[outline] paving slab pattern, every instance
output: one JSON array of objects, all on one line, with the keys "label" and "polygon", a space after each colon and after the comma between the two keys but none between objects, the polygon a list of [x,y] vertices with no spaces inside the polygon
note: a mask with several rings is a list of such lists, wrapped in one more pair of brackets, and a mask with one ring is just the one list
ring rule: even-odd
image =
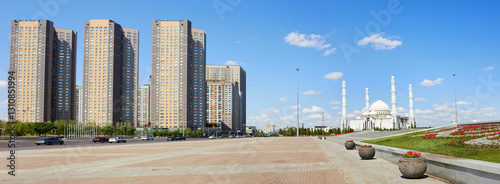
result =
[{"label": "paving slab pattern", "polygon": [[[81,147],[40,150],[22,150],[16,153],[18,163],[15,177],[8,175],[6,166],[1,168],[0,183],[152,183],[288,183],[440,183],[447,182],[428,175],[424,179],[412,180],[402,178],[397,166],[383,159],[361,160],[356,150],[346,150],[341,139],[330,137],[326,141],[311,137],[281,137],[279,138],[257,138],[223,139],[210,141],[190,142],[145,143],[140,145],[124,145],[109,147]],[[6,165],[5,159],[1,159],[0,165]],[[0,155],[8,156],[8,152],[0,152]]]}]

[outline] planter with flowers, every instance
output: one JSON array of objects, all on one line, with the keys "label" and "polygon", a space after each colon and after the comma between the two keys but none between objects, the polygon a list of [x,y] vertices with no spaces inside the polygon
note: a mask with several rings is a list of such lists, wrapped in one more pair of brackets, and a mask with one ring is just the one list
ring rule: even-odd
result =
[{"label": "planter with flowers", "polygon": [[373,158],[375,154],[375,149],[371,146],[373,145],[362,145],[359,150],[359,156],[363,159],[371,159]]},{"label": "planter with flowers", "polygon": [[423,176],[426,171],[427,166],[426,159],[422,157],[421,153],[418,153],[410,151],[405,154],[400,159],[398,164],[400,172],[402,173],[405,178],[411,178],[409,179],[419,178]]},{"label": "planter with flowers", "polygon": [[354,149],[355,145],[354,141],[353,140],[349,140],[345,142],[345,146],[347,150],[351,150]]}]

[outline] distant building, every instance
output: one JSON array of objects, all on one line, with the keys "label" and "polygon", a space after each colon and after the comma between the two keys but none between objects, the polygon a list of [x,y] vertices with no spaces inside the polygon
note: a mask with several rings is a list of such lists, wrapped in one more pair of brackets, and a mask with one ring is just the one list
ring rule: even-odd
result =
[{"label": "distant building", "polygon": [[[417,125],[414,117],[413,96],[413,91],[411,83],[409,86],[409,107],[410,115],[409,117],[400,115],[397,111],[395,80],[394,75],[391,78],[391,84],[392,110],[387,104],[380,100],[376,101],[370,107],[369,95],[369,91],[366,87],[366,95],[365,102],[366,100],[366,105],[361,115],[349,121],[349,127],[355,130],[368,130],[377,128],[384,129],[405,129],[410,128]],[[345,83],[344,81],[343,92],[345,96]],[[346,104],[343,100],[343,108],[346,108]],[[347,118],[345,115],[343,119]]]},{"label": "distant building", "polygon": [[264,132],[265,133],[275,134],[273,133],[276,132],[276,125],[266,125]]},{"label": "distant building", "polygon": [[206,90],[207,98],[207,123],[212,124],[217,124],[217,126],[222,127],[223,132],[246,132],[242,128],[241,124],[240,113],[240,108],[239,86],[237,82],[227,82],[223,80],[207,80],[207,86]]},{"label": "distant building", "polygon": [[250,134],[251,132],[252,134],[257,132],[257,130],[256,126],[246,126],[246,133]]},{"label": "distant building", "polygon": [[223,81],[230,84],[234,83],[238,83],[237,94],[241,93],[241,98],[240,96],[241,102],[239,108],[241,108],[241,112],[239,112],[241,115],[239,126],[241,126],[240,130],[244,133],[246,130],[246,76],[246,72],[241,66],[233,65],[206,65],[206,81],[215,80]]},{"label": "distant building", "polygon": [[137,126],[147,126],[150,121],[149,117],[150,117],[150,91],[150,86],[149,84],[145,84],[145,85],[139,87],[138,96],[138,113],[137,118],[138,116],[137,122]]},{"label": "distant building", "polygon": [[299,123],[299,128],[304,128],[304,123]]},{"label": "distant building", "polygon": [[83,122],[83,115],[82,117],[83,111],[83,86],[76,86],[76,94],[75,113],[76,120],[79,122]]}]

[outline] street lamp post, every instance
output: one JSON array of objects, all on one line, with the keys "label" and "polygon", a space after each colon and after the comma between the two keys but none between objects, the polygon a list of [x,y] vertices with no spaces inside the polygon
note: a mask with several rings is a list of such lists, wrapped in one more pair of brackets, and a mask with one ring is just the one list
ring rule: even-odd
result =
[{"label": "street lamp post", "polygon": [[458,124],[458,114],[457,107],[456,92],[456,83],[455,76],[457,75],[453,74],[454,78],[454,85],[455,101],[455,123]]},{"label": "street lamp post", "polygon": [[297,137],[299,137],[299,68],[296,69],[297,73]]},{"label": "street lamp post", "polygon": [[241,118],[242,114],[242,93],[240,90],[239,95],[239,123],[237,131],[236,131],[238,135],[238,132],[241,132],[242,126],[242,116]]},{"label": "street lamp post", "polygon": [[121,135],[124,136],[125,136],[125,131],[126,130],[122,129],[123,134]]},{"label": "street lamp post", "polygon": [[325,131],[324,122],[324,112],[322,112],[322,140],[325,140],[325,136],[324,131]]}]

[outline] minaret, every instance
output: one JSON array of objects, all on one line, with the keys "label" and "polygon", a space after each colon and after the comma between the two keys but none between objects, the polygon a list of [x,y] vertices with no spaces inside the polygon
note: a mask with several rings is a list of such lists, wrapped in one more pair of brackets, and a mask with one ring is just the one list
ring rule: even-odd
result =
[{"label": "minaret", "polygon": [[398,126],[393,128],[399,128],[399,122],[397,120],[397,108],[396,95],[396,91],[395,84],[396,84],[394,76],[392,76],[391,81],[391,85],[392,101],[391,100],[392,108],[392,114],[393,120]]},{"label": "minaret", "polygon": [[411,83],[409,86],[409,112],[410,110],[409,125],[411,126],[415,126],[414,112],[413,97],[413,91]]},{"label": "minaret", "polygon": [[366,110],[369,111],[371,110],[369,109],[370,107],[369,93],[369,90],[370,89],[366,88],[366,99],[365,97],[366,105]]},{"label": "minaret", "polygon": [[348,128],[347,119],[347,108],[346,95],[346,85],[345,81],[343,81],[342,86],[342,118],[341,120],[342,130],[344,130]]}]

